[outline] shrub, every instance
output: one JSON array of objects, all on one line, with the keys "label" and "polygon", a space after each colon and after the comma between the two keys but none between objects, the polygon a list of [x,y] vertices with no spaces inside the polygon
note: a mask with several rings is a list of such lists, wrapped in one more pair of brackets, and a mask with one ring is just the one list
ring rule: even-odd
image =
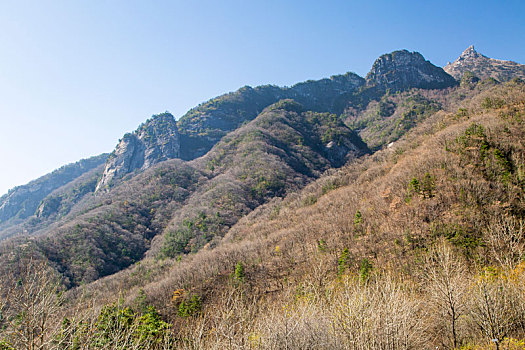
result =
[{"label": "shrub", "polygon": [[413,193],[418,194],[421,192],[421,186],[419,180],[415,177],[411,179],[411,180],[409,183],[409,191]]},{"label": "shrub", "polygon": [[234,276],[235,280],[239,282],[243,282],[245,277],[245,275],[244,266],[242,262],[238,262],[235,267]]},{"label": "shrub", "polygon": [[358,210],[357,210],[354,216],[354,225],[357,226],[361,224],[362,222],[362,215],[360,211]]},{"label": "shrub", "polygon": [[366,282],[369,280],[370,274],[371,271],[373,266],[372,265],[369,261],[369,260],[365,258],[363,259],[362,259],[360,264],[359,275],[360,279],[362,282]]},{"label": "shrub", "polygon": [[482,101],[481,106],[482,108],[489,109],[497,109],[502,107],[505,105],[505,101],[500,98],[496,97],[487,97]]},{"label": "shrub", "polygon": [[344,248],[344,249],[341,254],[341,255],[338,260],[338,269],[337,271],[338,275],[342,275],[344,272],[346,268],[350,255],[348,248]]},{"label": "shrub", "polygon": [[434,197],[435,182],[434,178],[430,173],[426,172],[421,183],[421,191],[423,195],[424,198],[430,198]]},{"label": "shrub", "polygon": [[178,315],[181,317],[188,317],[193,316],[197,314],[201,311],[202,307],[202,302],[201,298],[197,295],[193,295],[189,300],[182,301],[179,305],[178,310]]}]

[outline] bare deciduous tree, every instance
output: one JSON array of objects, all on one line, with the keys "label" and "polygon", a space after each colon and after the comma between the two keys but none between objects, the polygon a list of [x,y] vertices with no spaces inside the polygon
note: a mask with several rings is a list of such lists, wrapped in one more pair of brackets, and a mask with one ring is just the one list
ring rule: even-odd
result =
[{"label": "bare deciduous tree", "polygon": [[409,292],[409,288],[405,288],[396,280],[386,275],[379,278],[375,278],[365,284],[360,283],[358,279],[350,279],[346,281],[342,293],[334,300],[332,309],[336,332],[343,337],[347,348],[355,350],[386,349],[419,349],[426,345],[424,319],[425,315],[418,299]]},{"label": "bare deciduous tree", "polygon": [[[449,245],[445,242],[439,242],[437,246],[431,249],[425,260],[423,281],[424,283],[423,287],[428,292],[428,302],[429,308],[433,310],[435,318],[433,324],[442,330],[436,330],[439,337],[442,338],[442,345],[449,348],[457,348],[460,344],[461,339],[458,333],[458,320],[464,313],[464,297],[467,290],[467,284],[468,280],[465,268],[465,263],[462,258],[453,252]],[[447,334],[438,334],[443,332]]]},{"label": "bare deciduous tree", "polygon": [[513,268],[525,257],[525,252],[524,221],[510,216],[499,217],[497,221],[489,225],[486,230],[486,244],[492,256],[502,267]]},{"label": "bare deciduous tree", "polygon": [[470,298],[470,305],[469,309],[471,318],[475,326],[478,330],[487,340],[495,343],[497,349],[499,349],[501,342],[519,327],[523,322],[523,317],[520,313],[522,301],[515,285],[504,276],[495,274],[491,271],[484,271],[475,283]]},{"label": "bare deciduous tree", "polygon": [[61,301],[60,295],[61,287],[58,277],[45,261],[38,261],[32,258],[28,258],[18,261],[18,267],[14,268],[11,275],[14,279],[1,281],[1,295],[5,313],[4,320],[6,338],[18,347],[32,350],[49,348],[53,338]]}]

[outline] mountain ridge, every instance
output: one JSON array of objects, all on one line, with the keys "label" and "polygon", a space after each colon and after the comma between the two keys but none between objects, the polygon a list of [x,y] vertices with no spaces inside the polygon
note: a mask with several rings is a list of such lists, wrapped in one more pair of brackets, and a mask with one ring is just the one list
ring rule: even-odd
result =
[{"label": "mountain ridge", "polygon": [[[108,158],[104,172],[96,187],[95,192],[107,191],[114,182],[129,174],[140,172],[160,161],[177,158],[192,160],[205,154],[223,137],[243,124],[253,119],[267,107],[283,99],[291,98],[302,104],[307,110],[343,114],[349,109],[361,111],[372,101],[380,99],[386,91],[394,92],[417,88],[430,89],[454,86],[455,81],[440,68],[425,60],[421,53],[399,50],[381,56],[376,60],[367,76],[363,78],[354,73],[341,74],[318,80],[310,80],[285,87],[270,85],[258,86],[254,88],[246,86],[233,92],[216,97],[197,106],[175,121],[170,113],[155,115],[132,132],[125,135]],[[158,117],[167,129],[157,135],[155,124]],[[54,207],[48,200],[46,210]]]}]

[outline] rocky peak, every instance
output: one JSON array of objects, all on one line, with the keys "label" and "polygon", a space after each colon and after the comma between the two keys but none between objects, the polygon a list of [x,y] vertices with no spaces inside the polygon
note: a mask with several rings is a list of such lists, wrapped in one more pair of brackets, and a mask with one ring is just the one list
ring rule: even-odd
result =
[{"label": "rocky peak", "polygon": [[525,78],[525,66],[515,62],[495,59],[487,57],[476,51],[473,45],[471,45],[453,62],[446,65],[444,69],[448,74],[452,75],[455,79],[460,80],[466,72],[469,72],[481,79],[493,78],[499,81],[507,81],[517,77],[518,78]]},{"label": "rocky peak", "polygon": [[484,57],[486,57],[479,53],[475,50],[474,45],[470,45],[466,50],[462,51],[464,52],[460,55],[459,59],[463,60],[468,59],[474,59]]},{"label": "rocky peak", "polygon": [[419,52],[410,52],[406,50],[401,50],[380,56],[373,65],[371,70],[366,77],[366,84],[369,86],[375,86],[384,89],[389,89],[393,91],[397,91],[412,88],[417,88],[434,89],[445,88],[457,84],[451,76],[444,72],[442,68],[435,66],[424,58]]},{"label": "rocky peak", "polygon": [[153,165],[162,161],[179,157],[180,153],[180,141],[176,123],[174,117],[169,113],[162,113],[164,114],[155,115],[144,123],[136,130],[132,133],[127,133],[119,142],[116,148],[109,157],[102,177],[97,186],[96,191],[107,188],[115,178],[119,178],[138,169],[143,170],[148,168]]}]

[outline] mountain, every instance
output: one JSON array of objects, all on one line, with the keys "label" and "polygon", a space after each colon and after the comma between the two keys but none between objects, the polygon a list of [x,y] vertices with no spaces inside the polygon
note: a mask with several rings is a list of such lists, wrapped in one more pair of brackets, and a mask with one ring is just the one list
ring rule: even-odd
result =
[{"label": "mountain", "polygon": [[453,76],[455,79],[460,80],[466,72],[470,72],[478,78],[482,80],[492,78],[501,82],[508,81],[515,78],[525,79],[525,65],[510,61],[489,58],[479,53],[475,50],[474,46],[470,46],[453,62],[447,64],[444,68],[445,72]]},{"label": "mountain", "polygon": [[[171,115],[162,115],[163,121],[169,124],[164,137],[159,133],[160,144],[165,143],[172,148],[168,152],[156,149],[156,145],[144,145],[144,136],[149,135],[154,141],[156,135],[154,122],[159,117],[155,117],[133,133],[125,135],[115,150],[110,156],[102,179],[97,186],[97,191],[103,188],[107,188],[113,179],[121,177],[135,170],[145,169],[154,163],[154,159],[160,161],[173,158],[192,160],[205,154],[223,137],[243,124],[253,119],[266,107],[283,99],[292,99],[298,102],[307,110],[321,112],[340,113],[357,99],[366,103],[375,98],[379,97],[387,90],[392,92],[415,88],[429,89],[450,87],[456,84],[455,80],[438,67],[425,60],[420,53],[403,50],[381,56],[374,64],[366,80],[353,73],[349,73],[315,81],[311,80],[288,87],[280,87],[268,85],[253,88],[246,86],[236,91],[210,100],[191,110],[179,119],[175,126]],[[144,159],[143,153],[149,153],[149,161]],[[148,134],[143,130],[150,130]]]},{"label": "mountain", "polygon": [[373,65],[371,71],[367,74],[366,79],[367,86],[379,86],[384,90],[399,91],[411,88],[436,89],[441,89],[454,86],[456,83],[454,79],[442,69],[425,60],[423,56],[417,52],[410,52],[406,50],[402,50],[383,55],[376,60]]},{"label": "mountain", "polygon": [[[525,207],[523,201],[523,128],[525,83],[485,84],[480,82],[476,87],[458,86],[445,92],[443,108],[420,121],[392,146],[358,159],[352,159],[341,168],[327,172],[300,189],[283,193],[246,214],[232,226],[227,225],[220,240],[210,240],[201,250],[190,252],[230,217],[191,209],[189,219],[176,218],[180,225],[170,225],[162,238],[173,248],[188,252],[170,260],[151,255],[125,270],[68,292],[68,305],[78,305],[78,299],[101,300],[105,308],[90,321],[83,319],[70,328],[69,343],[97,344],[99,338],[120,343],[124,333],[138,344],[145,339],[133,332],[152,314],[177,328],[172,332],[157,323],[151,324],[158,332],[145,338],[163,334],[173,341],[173,349],[242,347],[255,341],[260,349],[356,349],[351,344],[377,344],[382,348],[423,349],[469,342],[481,348],[491,348],[493,336],[489,332],[494,309],[485,305],[495,305],[507,311],[496,316],[507,337],[500,340],[503,344],[516,345],[523,333],[523,253],[525,245],[521,236]],[[273,170],[286,169],[271,156],[261,163],[261,172],[255,161],[270,150],[267,121],[273,135],[284,129],[281,139],[301,154],[301,142],[291,142],[294,126],[310,112],[287,100],[284,105],[272,106],[248,125],[230,134],[216,145],[208,155],[191,162],[195,167],[207,164],[219,178],[246,156],[249,172],[227,177],[222,184],[206,182],[204,187],[218,195],[200,197],[193,202],[205,208],[207,203],[234,212],[239,199],[250,193],[237,191],[247,175],[270,172],[263,184],[271,184]],[[462,314],[461,327],[452,332],[449,292],[460,302],[451,306]],[[125,324],[116,336],[96,324],[114,319]],[[321,150],[315,136],[308,148]],[[177,162],[172,160],[157,165],[159,170]],[[483,103],[488,99],[505,101],[497,105]],[[130,181],[134,181],[153,171],[152,167]],[[250,187],[258,183],[257,177],[249,179]],[[94,325],[86,331],[82,329],[86,322]],[[485,331],[480,331],[480,318],[484,323]],[[271,155],[283,154],[278,148]],[[163,241],[154,239],[152,247]],[[273,186],[261,185],[266,191]]]},{"label": "mountain", "polygon": [[0,197],[0,223],[4,222],[10,219],[25,219],[34,215],[41,201],[53,191],[69,183],[84,174],[103,164],[108,156],[106,153],[101,155],[82,160],[62,167],[50,173],[30,182],[26,185],[16,187],[12,189],[6,194]]},{"label": "mountain", "polygon": [[188,160],[202,156],[220,139],[243,123],[252,119],[266,107],[282,99],[293,99],[302,104],[306,109],[318,112],[327,112],[339,114],[349,107],[363,108],[372,100],[380,98],[386,90],[393,92],[412,88],[437,89],[454,86],[456,81],[440,68],[425,60],[421,54],[402,50],[381,56],[376,61],[365,79],[353,73],[349,73],[315,81],[311,80],[285,88],[270,85],[255,87],[243,87],[235,92],[223,95],[206,102],[186,113],[177,123],[181,137],[181,158]]},{"label": "mountain", "polygon": [[458,85],[455,79],[438,67],[425,60],[421,53],[402,50],[383,55],[376,60],[366,78],[366,84],[356,91],[341,97],[339,103],[341,116],[349,126],[358,131],[360,136],[365,140],[370,149],[377,150],[395,141],[401,137],[409,130],[429,116],[442,109],[442,97],[447,94],[448,89]]},{"label": "mountain", "polygon": [[[152,164],[142,172],[125,181],[116,182],[107,192],[84,198],[71,213],[59,219],[47,229],[42,230],[37,238],[25,242],[35,251],[46,256],[64,277],[68,287],[92,281],[117,272],[142,259],[145,253],[162,257],[173,257],[199,251],[205,246],[216,246],[229,228],[241,218],[272,198],[298,190],[331,168],[341,166],[348,161],[368,153],[368,149],[356,133],[347,127],[334,114],[306,111],[303,106],[292,100],[283,100],[264,109],[255,119],[229,134],[212,148],[205,156],[190,162],[174,159]],[[44,206],[40,215],[49,215]]]},{"label": "mountain", "polygon": [[[497,338],[502,347],[518,348],[525,331],[525,297],[523,221],[525,217],[523,132],[525,83],[519,79],[483,81],[465,72],[461,83],[416,52],[401,50],[378,57],[365,79],[351,73],[285,87],[272,86],[246,87],[210,100],[189,111],[177,121],[169,112],[155,115],[120,140],[113,153],[42,194],[31,215],[23,218],[15,212],[1,227],[0,260],[0,348],[122,348],[181,349],[190,348],[327,349],[382,348],[401,349],[444,348],[489,348]],[[476,74],[490,74],[490,64]]]},{"label": "mountain", "polygon": [[[377,59],[365,80],[352,72],[315,81],[311,80],[286,87],[267,85],[253,88],[246,87],[210,100],[189,111],[177,121],[169,112],[153,116],[131,133],[125,134],[115,149],[107,158],[102,174],[98,170],[87,176],[85,181],[51,195],[52,188],[40,196],[16,223],[9,226],[9,231],[4,230],[0,237],[16,235],[22,233],[42,233],[61,225],[61,221],[79,214],[86,205],[97,200],[92,198],[92,182],[96,181],[95,193],[110,192],[112,187],[133,177],[159,163],[172,159],[193,160],[206,154],[227,135],[253,120],[269,106],[286,99],[291,99],[300,104],[303,110],[319,113],[333,113],[367,137],[373,149],[377,149],[395,140],[416,124],[415,120],[423,118],[440,106],[435,101],[417,96],[406,102],[398,101],[396,107],[392,109],[393,118],[381,112],[380,122],[370,119],[365,112],[370,104],[380,100],[384,95],[416,89],[445,88],[457,83],[439,68],[426,61],[420,53],[403,50],[384,55]],[[328,144],[332,149],[331,166],[341,166],[347,151],[341,147],[346,141],[340,141]],[[369,130],[378,127],[384,128],[395,128],[397,132],[391,132],[388,137],[382,136],[371,139]],[[5,218],[11,218],[17,213],[5,211]],[[331,131],[326,131],[325,139],[333,136]],[[367,145],[359,145],[360,149],[368,151]],[[340,160],[334,160],[338,151]],[[408,107],[410,112],[404,112]]]}]

